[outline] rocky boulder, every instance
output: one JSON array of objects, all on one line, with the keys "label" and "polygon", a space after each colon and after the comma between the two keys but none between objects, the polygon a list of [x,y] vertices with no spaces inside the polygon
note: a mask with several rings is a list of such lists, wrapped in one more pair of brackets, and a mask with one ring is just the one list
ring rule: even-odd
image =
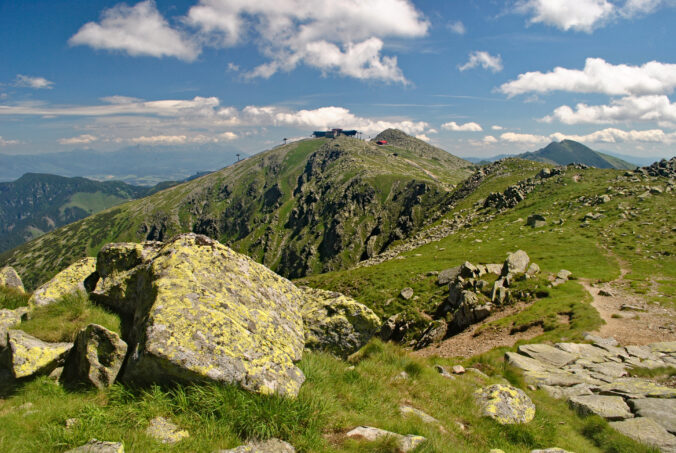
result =
[{"label": "rocky boulder", "polygon": [[0,269],[0,286],[5,287],[11,288],[23,293],[25,293],[24,286],[20,277],[17,272],[13,268],[9,266],[5,266]]},{"label": "rocky boulder", "polygon": [[95,272],[96,268],[96,259],[89,257],[78,261],[59,273],[49,281],[41,286],[34,292],[29,301],[32,306],[43,306],[51,304],[57,301],[64,296],[86,291],[85,284],[85,280]]},{"label": "rocky boulder", "polygon": [[452,331],[461,331],[471,325],[481,321],[489,316],[493,309],[492,303],[481,301],[477,294],[471,291],[466,290],[461,293],[459,308],[453,313],[453,319],[450,326]]},{"label": "rocky boulder", "polygon": [[91,324],[78,332],[73,348],[66,359],[61,377],[61,382],[68,386],[75,386],[83,384],[101,388],[109,387],[115,380],[122,366],[127,349],[127,344],[115,333],[97,324]]},{"label": "rocky boulder", "polygon": [[26,378],[39,375],[48,375],[56,368],[63,365],[66,356],[72,347],[71,343],[48,343],[40,340],[19,330],[10,330],[7,335],[8,341],[7,356],[8,366],[12,372],[13,377],[17,379]]},{"label": "rocky boulder", "polygon": [[502,274],[504,276],[511,275],[519,273],[524,273],[527,271],[530,259],[526,252],[522,250],[518,250],[517,252],[511,253],[508,256],[503,265]]},{"label": "rocky boulder", "polygon": [[[305,342],[301,309],[305,296],[295,285],[254,261],[205,236],[193,234],[182,234],[168,241],[155,251],[152,245],[146,257],[135,247],[127,247],[133,257],[141,255],[141,263],[130,269],[123,268],[139,260],[124,261],[129,254],[111,250],[102,252],[99,257],[105,259],[106,253],[114,253],[124,258],[116,262],[113,272],[101,273],[96,291],[99,299],[127,316],[133,307],[133,324],[123,338],[130,346],[123,379],[134,383],[193,382],[211,381],[233,383],[255,392],[296,396],[305,377],[293,362],[300,360]],[[107,293],[103,288],[116,288]]]},{"label": "rocky boulder", "polygon": [[366,306],[354,300],[339,293],[309,288],[301,288],[304,293],[304,302],[301,309],[305,334],[305,347],[312,350],[323,350],[344,358],[358,350],[370,340],[380,328],[381,323],[377,315]]},{"label": "rocky boulder", "polygon": [[438,285],[444,286],[449,284],[456,279],[460,272],[460,265],[452,268],[446,269],[439,272],[437,280]]},{"label": "rocky boulder", "polygon": [[360,426],[346,433],[347,437],[358,439],[363,439],[369,441],[373,441],[384,438],[393,438],[397,441],[398,450],[402,452],[407,452],[413,450],[426,441],[425,437],[414,435],[406,435],[406,436],[377,428],[366,426]]},{"label": "rocky boulder", "polygon": [[120,442],[115,442],[101,441],[96,439],[92,439],[84,445],[67,451],[64,453],[124,453],[124,445]]},{"label": "rocky boulder", "polygon": [[475,392],[475,397],[483,415],[491,418],[502,424],[517,424],[530,422],[535,417],[535,407],[530,398],[520,389],[508,385],[496,384],[485,388],[479,389]]},{"label": "rocky boulder", "polygon": [[294,447],[290,444],[281,440],[275,438],[260,442],[256,441],[248,442],[248,443],[232,449],[222,450],[218,450],[213,453],[295,453],[296,451]]},{"label": "rocky boulder", "polygon": [[16,326],[27,317],[28,311],[27,307],[21,307],[13,310],[5,309],[0,309],[0,350],[4,349],[7,345],[7,334],[10,329]]}]

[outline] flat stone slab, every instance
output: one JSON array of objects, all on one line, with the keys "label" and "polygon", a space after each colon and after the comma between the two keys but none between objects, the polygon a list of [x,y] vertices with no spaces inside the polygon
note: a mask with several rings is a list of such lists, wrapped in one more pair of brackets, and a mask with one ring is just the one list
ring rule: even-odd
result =
[{"label": "flat stone slab", "polygon": [[587,384],[579,384],[569,387],[562,387],[546,385],[540,385],[539,388],[546,391],[551,397],[558,399],[569,398],[575,396],[588,395],[592,395],[593,393],[590,388]]},{"label": "flat stone slab", "polygon": [[564,387],[570,387],[580,384],[589,383],[593,380],[585,375],[575,374],[563,371],[525,371],[524,376],[527,383],[535,385],[546,385]]},{"label": "flat stone slab", "polygon": [[517,353],[512,352],[508,352],[505,354],[505,358],[508,364],[524,371],[536,371],[540,372],[545,371],[548,367],[544,364],[536,360]]},{"label": "flat stone slab", "polygon": [[659,424],[651,418],[645,417],[638,417],[636,418],[615,422],[609,422],[610,426],[622,434],[639,442],[660,448],[664,452],[671,453],[676,452],[676,437],[668,432]]},{"label": "flat stone slab", "polygon": [[114,442],[100,441],[96,439],[91,439],[88,443],[74,449],[69,450],[64,453],[124,453],[124,448],[122,442]]},{"label": "flat stone slab", "polygon": [[189,437],[188,431],[180,429],[179,427],[163,417],[156,417],[151,420],[146,432],[148,436],[153,438],[162,443],[167,444],[173,444],[178,442],[185,438]]},{"label": "flat stone slab", "polygon": [[440,422],[435,418],[420,410],[410,406],[403,405],[399,407],[400,413],[404,415],[413,415],[419,417],[424,423],[433,424]]},{"label": "flat stone slab", "polygon": [[618,378],[623,377],[629,375],[624,365],[620,363],[612,362],[603,362],[605,363],[592,364],[585,367],[591,371],[610,377],[614,378]]},{"label": "flat stone slab", "polygon": [[571,396],[568,401],[571,407],[583,415],[589,415],[593,414],[598,415],[608,420],[616,421],[631,418],[634,416],[631,412],[629,406],[625,403],[623,398],[618,396],[592,395]]},{"label": "flat stone slab", "polygon": [[591,344],[579,343],[556,343],[555,347],[565,352],[576,355],[579,358],[587,360],[591,362],[605,362],[608,355],[608,352]]},{"label": "flat stone slab", "polygon": [[607,394],[613,394],[635,398],[653,397],[660,398],[676,398],[676,389],[658,385],[647,380],[635,378],[621,378],[599,387],[600,393]]},{"label": "flat stone slab", "polygon": [[364,439],[368,441],[373,441],[387,437],[391,437],[396,438],[400,451],[405,452],[411,451],[427,440],[424,437],[415,435],[406,435],[406,436],[388,431],[377,428],[365,426],[360,426],[346,433],[347,437],[359,439]]},{"label": "flat stone slab", "polygon": [[651,418],[664,427],[669,432],[676,434],[676,400],[672,399],[650,398],[637,399],[629,400],[629,405],[638,416]]},{"label": "flat stone slab", "polygon": [[662,342],[654,343],[649,345],[652,350],[656,352],[667,353],[672,354],[676,353],[676,341],[672,341],[668,342]]},{"label": "flat stone slab", "polygon": [[578,357],[575,355],[549,345],[543,344],[529,344],[525,345],[519,346],[518,351],[519,353],[527,356],[551,366],[556,367],[561,367],[574,362]]},{"label": "flat stone slab", "polygon": [[215,451],[214,453],[295,453],[296,451],[294,447],[290,444],[281,440],[273,438],[266,441],[258,442],[251,442],[232,449],[220,450]]}]

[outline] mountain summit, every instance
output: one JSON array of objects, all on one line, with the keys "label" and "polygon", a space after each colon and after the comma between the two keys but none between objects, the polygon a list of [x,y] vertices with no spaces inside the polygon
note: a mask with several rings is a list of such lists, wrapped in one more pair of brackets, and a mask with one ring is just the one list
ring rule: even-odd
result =
[{"label": "mountain summit", "polygon": [[553,142],[544,148],[534,152],[525,153],[517,156],[524,159],[552,164],[563,165],[567,165],[571,163],[579,163],[598,168],[633,169],[637,167],[623,160],[609,155],[595,151],[588,147],[578,142],[566,139],[559,142]]}]

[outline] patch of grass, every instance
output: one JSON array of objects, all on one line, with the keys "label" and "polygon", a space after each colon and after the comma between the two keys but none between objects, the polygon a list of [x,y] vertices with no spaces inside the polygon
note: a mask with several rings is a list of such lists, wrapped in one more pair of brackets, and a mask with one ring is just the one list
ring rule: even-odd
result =
[{"label": "patch of grass", "polygon": [[8,309],[12,310],[20,307],[24,307],[28,306],[28,302],[31,296],[30,294],[18,291],[17,289],[1,286],[0,287],[0,309]]},{"label": "patch of grass", "polygon": [[27,333],[48,342],[69,342],[74,340],[78,331],[90,324],[98,324],[119,334],[121,331],[120,320],[118,316],[91,302],[86,294],[78,293],[68,295],[56,302],[46,306],[38,307],[33,311],[29,320],[21,324],[21,329]]},{"label": "patch of grass", "polygon": [[604,419],[597,416],[590,416],[585,419],[581,432],[586,437],[590,439],[599,449],[605,453],[622,453],[630,451],[650,453],[658,453],[659,449],[646,446],[637,443],[623,436],[618,436],[617,431],[613,430]]},{"label": "patch of grass", "polygon": [[668,366],[667,367],[649,368],[638,367],[634,367],[629,370],[629,374],[633,377],[648,378],[657,382],[668,382],[673,380],[676,376],[676,367]]}]

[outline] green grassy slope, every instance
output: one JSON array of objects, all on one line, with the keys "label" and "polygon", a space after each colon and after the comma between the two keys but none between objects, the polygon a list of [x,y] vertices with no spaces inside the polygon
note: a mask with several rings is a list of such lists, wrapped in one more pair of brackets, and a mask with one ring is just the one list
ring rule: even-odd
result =
[{"label": "green grassy slope", "polygon": [[560,142],[553,142],[546,147],[537,151],[519,155],[518,157],[525,159],[557,165],[566,165],[572,163],[581,163],[598,168],[632,169],[636,168],[636,166],[616,157],[595,151],[580,143],[570,140],[564,140]]},{"label": "green grassy slope", "polygon": [[[45,235],[0,256],[0,263],[13,264],[29,287],[33,287],[80,257],[95,254],[105,243],[117,241],[163,240],[177,233],[190,231],[208,235],[257,260],[284,275],[294,277],[347,267],[413,232],[438,211],[454,186],[470,174],[469,163],[426,144],[420,149],[409,149],[396,146],[382,147],[356,139],[343,137],[335,140],[321,139],[300,141],[259,154],[219,171],[141,199],[118,206]],[[417,139],[409,138],[408,144],[424,144]]]}]

